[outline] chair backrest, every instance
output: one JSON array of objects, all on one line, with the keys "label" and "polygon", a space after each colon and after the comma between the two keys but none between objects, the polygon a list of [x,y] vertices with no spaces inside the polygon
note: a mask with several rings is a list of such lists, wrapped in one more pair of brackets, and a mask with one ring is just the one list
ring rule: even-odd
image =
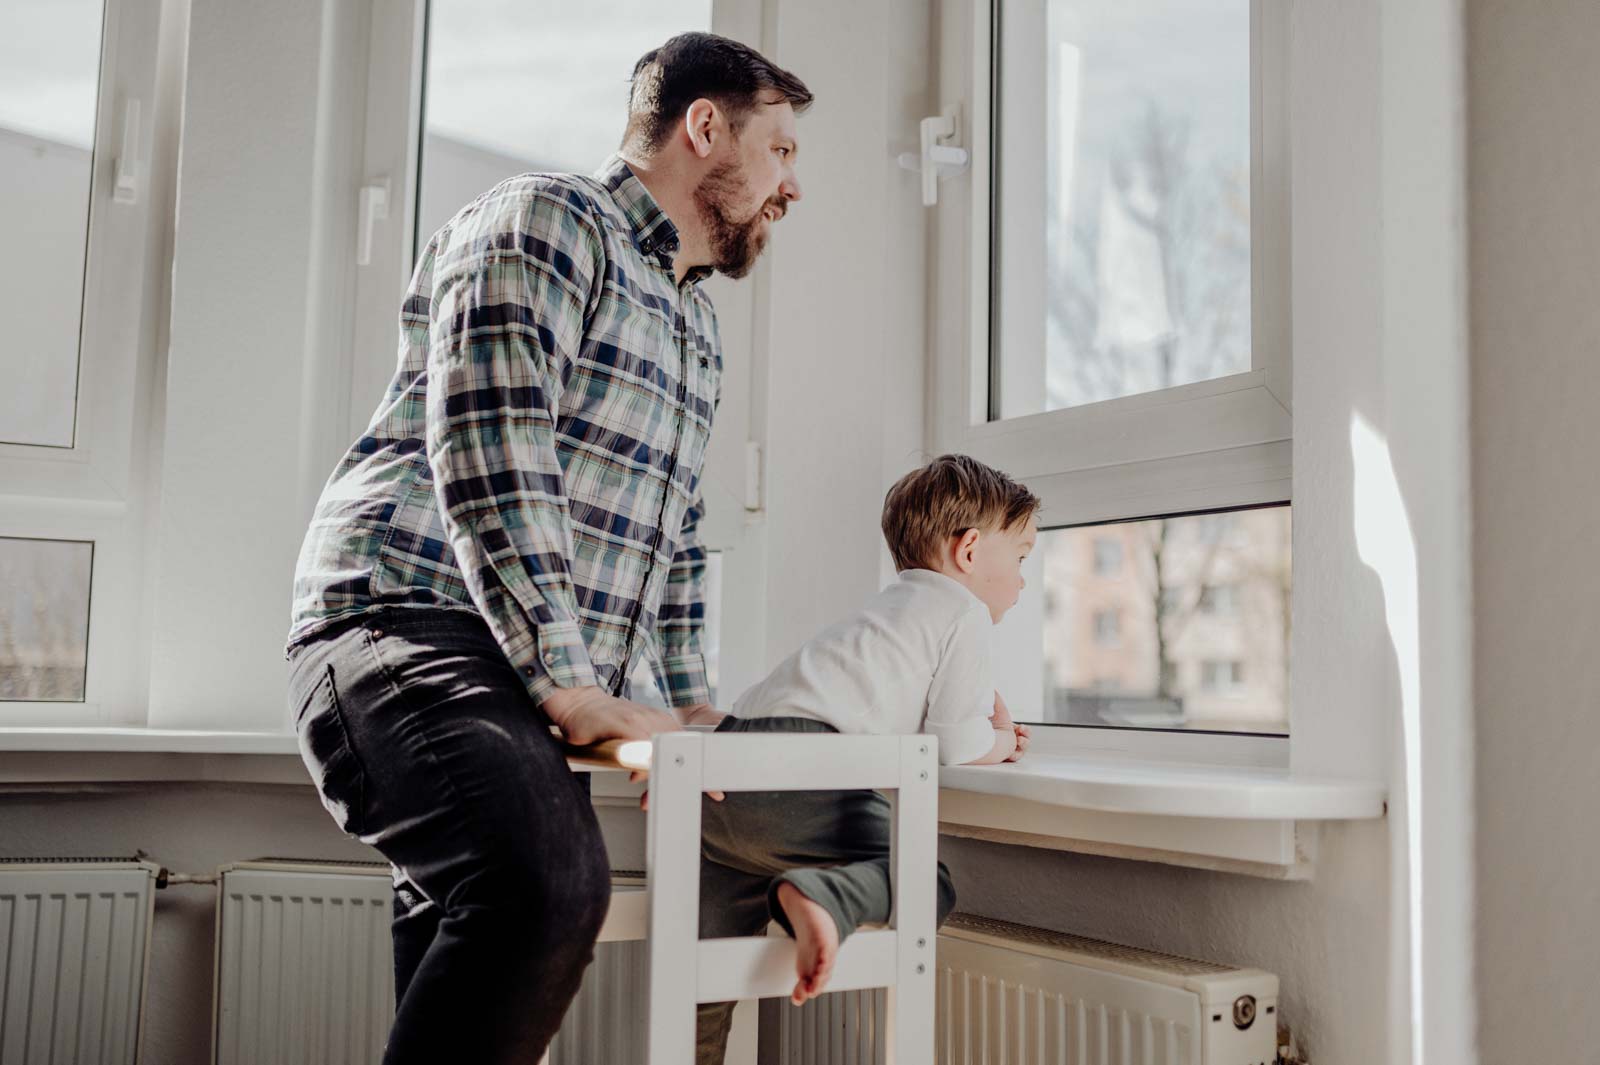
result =
[{"label": "chair backrest", "polygon": [[844,942],[828,986],[834,991],[883,986],[888,989],[888,1062],[923,1065],[933,1062],[938,757],[935,737],[806,734],[674,732],[657,736],[653,746],[647,840],[650,977],[649,1065],[693,1065],[696,1003],[786,995],[795,982],[793,941],[755,937],[699,941],[700,798],[703,791],[779,791],[872,788],[888,792],[893,811],[891,864],[894,907],[891,929],[857,932]]}]

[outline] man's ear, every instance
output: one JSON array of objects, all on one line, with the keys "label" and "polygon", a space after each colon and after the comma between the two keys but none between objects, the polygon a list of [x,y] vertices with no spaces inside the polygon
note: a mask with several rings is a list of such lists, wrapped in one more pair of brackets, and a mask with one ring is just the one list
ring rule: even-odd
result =
[{"label": "man's ear", "polygon": [[979,537],[979,529],[972,528],[967,530],[958,537],[955,548],[954,559],[957,568],[964,573],[970,573],[974,570],[976,562],[975,555],[975,550]]},{"label": "man's ear", "polygon": [[699,158],[707,158],[711,154],[715,141],[721,130],[721,112],[710,99],[700,98],[691,103],[685,114],[685,131],[691,148]]}]

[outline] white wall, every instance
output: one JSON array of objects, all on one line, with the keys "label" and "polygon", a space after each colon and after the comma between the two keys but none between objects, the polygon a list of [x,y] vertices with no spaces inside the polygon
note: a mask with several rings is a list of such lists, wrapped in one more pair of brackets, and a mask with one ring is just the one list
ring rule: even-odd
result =
[{"label": "white wall", "polygon": [[1594,296],[1600,269],[1600,211],[1594,202],[1600,147],[1591,105],[1600,95],[1593,45],[1600,37],[1600,9],[1587,0],[1527,4],[1498,0],[1469,0],[1467,11],[1472,370],[1476,675],[1478,1036],[1482,1063],[1592,1061],[1600,1051],[1600,1013],[1592,1003],[1600,925],[1600,853],[1594,823],[1600,792],[1594,754],[1600,747],[1599,569],[1594,558],[1600,527],[1595,461],[1600,454],[1600,303]]},{"label": "white wall", "polygon": [[765,575],[766,665],[774,664],[824,625],[856,607],[881,585],[879,514],[888,477],[914,465],[922,441],[924,220],[918,207],[915,176],[896,167],[895,154],[908,148],[927,103],[928,14],[923,5],[901,2],[866,5],[833,1],[779,5],[766,45],[776,61],[800,75],[816,94],[817,103],[800,121],[799,177],[805,198],[784,221],[772,254],[765,339],[766,537],[770,564]]}]

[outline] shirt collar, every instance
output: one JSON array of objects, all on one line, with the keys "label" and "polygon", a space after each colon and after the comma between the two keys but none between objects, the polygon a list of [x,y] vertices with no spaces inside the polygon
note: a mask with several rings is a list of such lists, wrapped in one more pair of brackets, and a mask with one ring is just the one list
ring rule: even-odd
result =
[{"label": "shirt collar", "polygon": [[900,580],[933,588],[941,588],[964,597],[975,603],[982,604],[983,600],[964,584],[940,572],[920,567],[898,571],[897,576]]},{"label": "shirt collar", "polygon": [[[670,268],[674,257],[680,246],[680,236],[676,226],[657,202],[644,183],[637,178],[621,155],[613,154],[593,176],[612,194],[633,229],[635,241],[643,254],[656,256]],[[685,281],[692,283],[702,280],[713,272],[710,267],[698,266],[686,273]]]}]

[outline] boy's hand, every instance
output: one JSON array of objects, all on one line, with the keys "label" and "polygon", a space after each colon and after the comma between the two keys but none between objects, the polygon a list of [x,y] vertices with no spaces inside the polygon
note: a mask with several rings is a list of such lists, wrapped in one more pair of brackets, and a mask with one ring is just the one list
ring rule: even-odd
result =
[{"label": "boy's hand", "polygon": [[1005,761],[1015,762],[1024,754],[1031,738],[1031,734],[1028,725],[1012,723],[1016,738],[1016,745],[1014,751]]},{"label": "boy's hand", "polygon": [[1011,727],[1014,723],[1007,707],[1000,693],[995,691],[994,710],[992,717],[992,722],[995,728]]},{"label": "boy's hand", "polygon": [[1032,736],[1028,726],[1016,723],[1011,717],[1002,696],[996,690],[994,713],[992,719],[993,726],[997,729],[1011,729],[1015,735],[1015,746],[1011,754],[1004,759],[1008,762],[1015,762],[1024,754]]}]

